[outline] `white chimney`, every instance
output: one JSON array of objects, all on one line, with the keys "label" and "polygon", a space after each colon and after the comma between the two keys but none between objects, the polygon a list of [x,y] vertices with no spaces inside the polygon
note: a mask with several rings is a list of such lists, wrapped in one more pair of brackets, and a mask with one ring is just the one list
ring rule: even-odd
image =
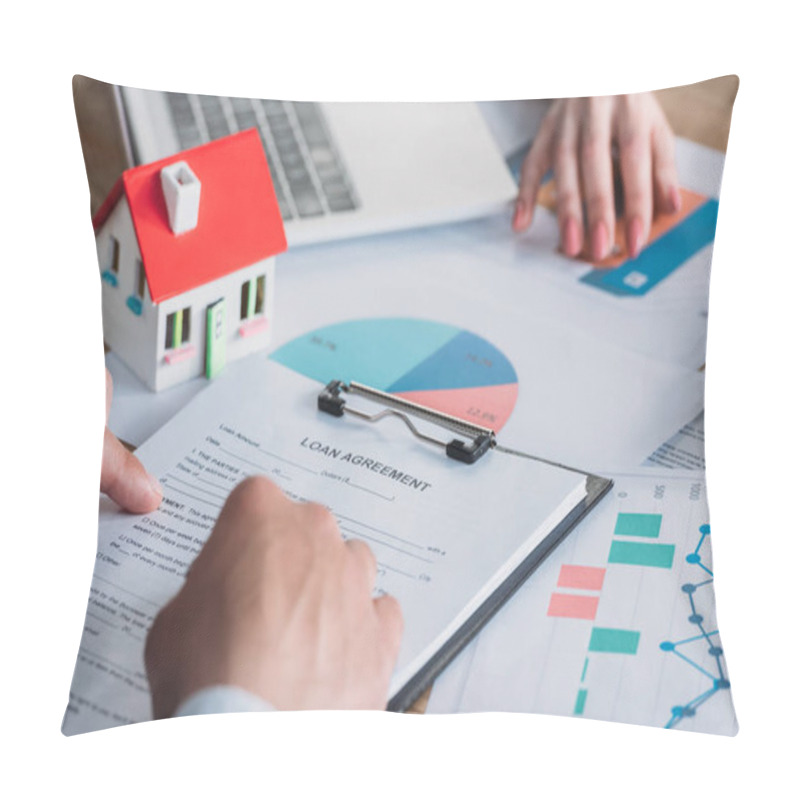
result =
[{"label": "white chimney", "polygon": [[162,168],[160,173],[162,189],[167,209],[170,226],[174,234],[178,235],[193,230],[197,226],[200,199],[201,183],[185,161],[179,161]]}]

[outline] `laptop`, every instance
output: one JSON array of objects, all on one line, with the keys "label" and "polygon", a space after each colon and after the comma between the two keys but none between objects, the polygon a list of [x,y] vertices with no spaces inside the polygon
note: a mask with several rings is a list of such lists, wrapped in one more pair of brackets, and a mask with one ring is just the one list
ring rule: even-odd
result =
[{"label": "laptop", "polygon": [[174,93],[117,87],[117,99],[132,165],[146,163],[247,128],[258,128],[267,157],[290,246],[468,219],[499,212],[516,194],[516,185],[476,103],[363,103],[295,102]]}]

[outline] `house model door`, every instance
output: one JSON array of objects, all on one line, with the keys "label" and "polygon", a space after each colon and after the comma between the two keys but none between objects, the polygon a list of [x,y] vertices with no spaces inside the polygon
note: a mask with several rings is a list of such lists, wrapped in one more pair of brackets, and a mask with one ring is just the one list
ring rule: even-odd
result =
[{"label": "house model door", "polygon": [[207,338],[206,355],[206,377],[212,379],[218,375],[224,367],[226,362],[226,350],[225,299],[223,298],[207,306],[206,318]]}]

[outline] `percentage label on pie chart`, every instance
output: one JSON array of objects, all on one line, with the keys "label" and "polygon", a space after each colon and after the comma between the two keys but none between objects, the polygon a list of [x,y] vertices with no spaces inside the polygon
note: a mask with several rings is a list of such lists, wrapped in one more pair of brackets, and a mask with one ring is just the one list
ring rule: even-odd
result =
[{"label": "percentage label on pie chart", "polygon": [[346,321],[314,330],[287,343],[274,352],[271,359],[322,384],[327,384],[330,380],[355,381],[471,422],[499,431],[510,417],[517,399],[518,383],[515,370],[503,353],[487,340],[467,330],[434,321],[410,318],[379,318]]}]

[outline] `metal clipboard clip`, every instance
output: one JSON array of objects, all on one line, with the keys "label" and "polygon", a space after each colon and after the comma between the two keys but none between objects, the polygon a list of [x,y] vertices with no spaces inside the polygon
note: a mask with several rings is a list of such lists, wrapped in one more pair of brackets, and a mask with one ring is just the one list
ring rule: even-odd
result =
[{"label": "metal clipboard clip", "polygon": [[[447,457],[469,464],[474,463],[492,448],[498,447],[495,432],[490,429],[470,423],[453,416],[440,412],[353,381],[348,384],[338,380],[331,380],[318,397],[318,410],[340,418],[347,413],[372,424],[392,415],[401,418],[413,435],[424,441],[444,448]],[[459,435],[467,439],[453,438],[448,441],[435,438],[424,433],[415,426],[409,415],[418,417]],[[371,414],[349,406],[343,393],[360,396],[385,406],[380,412]]]},{"label": "metal clipboard clip", "polygon": [[[332,380],[318,396],[317,406],[319,410],[336,417],[343,417],[345,412],[371,424],[390,416],[401,418],[413,435],[424,441],[444,448],[448,457],[467,464],[473,464],[490,450],[550,465],[586,476],[588,496],[592,503],[610,489],[612,481],[558,462],[500,445],[493,430],[480,426],[353,381],[348,384],[339,380]],[[413,424],[410,414],[467,438],[467,442],[456,438],[445,441],[423,433]],[[349,407],[343,393],[361,396],[386,407],[382,410],[373,414]]]}]

